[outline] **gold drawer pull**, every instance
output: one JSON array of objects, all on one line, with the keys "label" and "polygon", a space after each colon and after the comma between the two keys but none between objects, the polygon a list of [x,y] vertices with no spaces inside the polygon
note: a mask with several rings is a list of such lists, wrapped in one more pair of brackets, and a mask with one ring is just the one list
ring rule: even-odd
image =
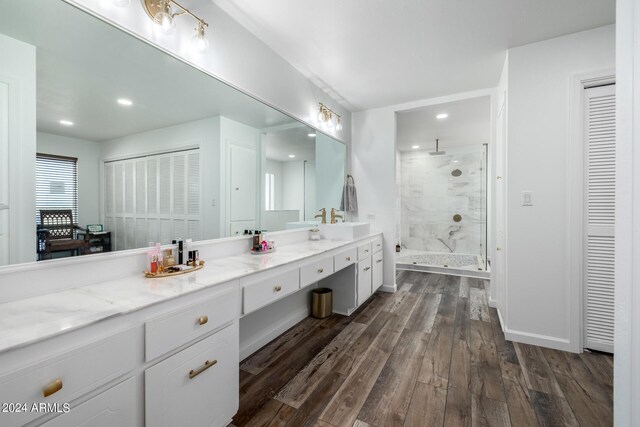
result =
[{"label": "gold drawer pull", "polygon": [[194,378],[206,370],[215,365],[219,361],[215,360],[211,361],[207,360],[204,363],[204,365],[196,370],[191,370],[189,373],[189,378],[192,379]]},{"label": "gold drawer pull", "polygon": [[280,292],[282,289],[283,288],[279,285],[275,286],[273,287],[275,288],[273,288],[275,292]]},{"label": "gold drawer pull", "polygon": [[379,263],[383,261],[382,259],[375,260],[377,261],[375,262]]},{"label": "gold drawer pull", "polygon": [[364,271],[368,271],[371,267],[366,267],[365,266]]},{"label": "gold drawer pull", "polygon": [[381,247],[381,243],[380,245],[378,242],[377,247]]},{"label": "gold drawer pull", "polygon": [[367,249],[365,249],[365,253],[368,253],[370,251]]},{"label": "gold drawer pull", "polygon": [[49,396],[54,394],[63,388],[63,384],[61,379],[59,378],[54,381],[47,385],[47,386],[43,388],[43,395],[45,398]]},{"label": "gold drawer pull", "polygon": [[198,318],[198,321],[199,325],[205,325],[208,321],[208,316],[202,316]]},{"label": "gold drawer pull", "polygon": [[323,273],[324,269],[322,268],[320,268],[317,270],[318,274],[319,274]]},{"label": "gold drawer pull", "polygon": [[351,257],[346,257],[346,261],[351,261]]}]

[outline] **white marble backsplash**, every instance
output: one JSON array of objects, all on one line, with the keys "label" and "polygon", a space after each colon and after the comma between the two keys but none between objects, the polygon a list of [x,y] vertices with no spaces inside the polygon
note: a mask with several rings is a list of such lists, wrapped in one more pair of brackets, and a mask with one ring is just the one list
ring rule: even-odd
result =
[{"label": "white marble backsplash", "polygon": [[[469,254],[480,254],[484,252],[485,240],[484,230],[486,219],[485,203],[486,199],[485,172],[483,168],[483,145],[460,147],[445,150],[447,154],[433,156],[426,151],[401,152],[400,157],[401,236],[402,243],[406,248],[434,252],[445,252]],[[462,220],[456,223],[453,219],[454,214],[461,214]],[[463,173],[456,177],[450,173],[458,168]]]}]

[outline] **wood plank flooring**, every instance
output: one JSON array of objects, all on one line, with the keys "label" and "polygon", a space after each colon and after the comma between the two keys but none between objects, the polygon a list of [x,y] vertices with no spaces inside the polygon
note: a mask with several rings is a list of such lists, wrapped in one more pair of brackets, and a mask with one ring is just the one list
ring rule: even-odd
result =
[{"label": "wood plank flooring", "polygon": [[377,292],[351,317],[335,315],[323,320],[307,318],[240,364],[240,408],[233,420],[233,426],[322,426],[326,427],[453,426],[607,426],[613,425],[613,361],[611,356],[591,353],[575,354],[506,341],[501,329],[496,311],[488,306],[488,284],[485,280],[416,272],[400,272],[397,277],[399,289],[395,294]]}]

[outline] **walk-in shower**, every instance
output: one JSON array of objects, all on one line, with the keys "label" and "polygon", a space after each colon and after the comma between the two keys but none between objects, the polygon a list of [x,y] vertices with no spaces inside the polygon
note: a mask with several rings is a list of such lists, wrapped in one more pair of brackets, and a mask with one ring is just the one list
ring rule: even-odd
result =
[{"label": "walk-in shower", "polygon": [[[407,117],[398,117],[398,146],[397,173],[399,199],[396,204],[400,220],[397,232],[401,250],[397,253],[396,264],[398,269],[419,270],[484,277],[488,277],[487,246],[487,173],[489,118],[489,105],[488,100],[470,100],[466,104],[448,105],[450,119],[465,119],[445,125],[436,120],[429,121],[442,105],[425,112],[421,111],[408,113]],[[429,131],[440,132],[446,136],[426,139],[418,144],[415,136],[425,136]],[[477,122],[486,116],[486,122],[481,127]],[[472,116],[476,119],[470,123]]]}]

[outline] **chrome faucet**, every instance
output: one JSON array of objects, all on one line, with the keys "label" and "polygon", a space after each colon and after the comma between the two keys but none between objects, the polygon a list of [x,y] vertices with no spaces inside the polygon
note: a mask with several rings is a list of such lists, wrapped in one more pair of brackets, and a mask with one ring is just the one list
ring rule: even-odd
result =
[{"label": "chrome faucet", "polygon": [[344,223],[344,219],[342,215],[338,215],[336,214],[337,210],[334,208],[332,208],[331,211],[331,224],[335,224],[336,222],[336,218],[342,219]]},{"label": "chrome faucet", "polygon": [[326,224],[326,208],[323,208],[318,211],[322,213],[319,215],[315,215],[314,218],[318,218],[321,217],[322,219],[322,224]]}]

